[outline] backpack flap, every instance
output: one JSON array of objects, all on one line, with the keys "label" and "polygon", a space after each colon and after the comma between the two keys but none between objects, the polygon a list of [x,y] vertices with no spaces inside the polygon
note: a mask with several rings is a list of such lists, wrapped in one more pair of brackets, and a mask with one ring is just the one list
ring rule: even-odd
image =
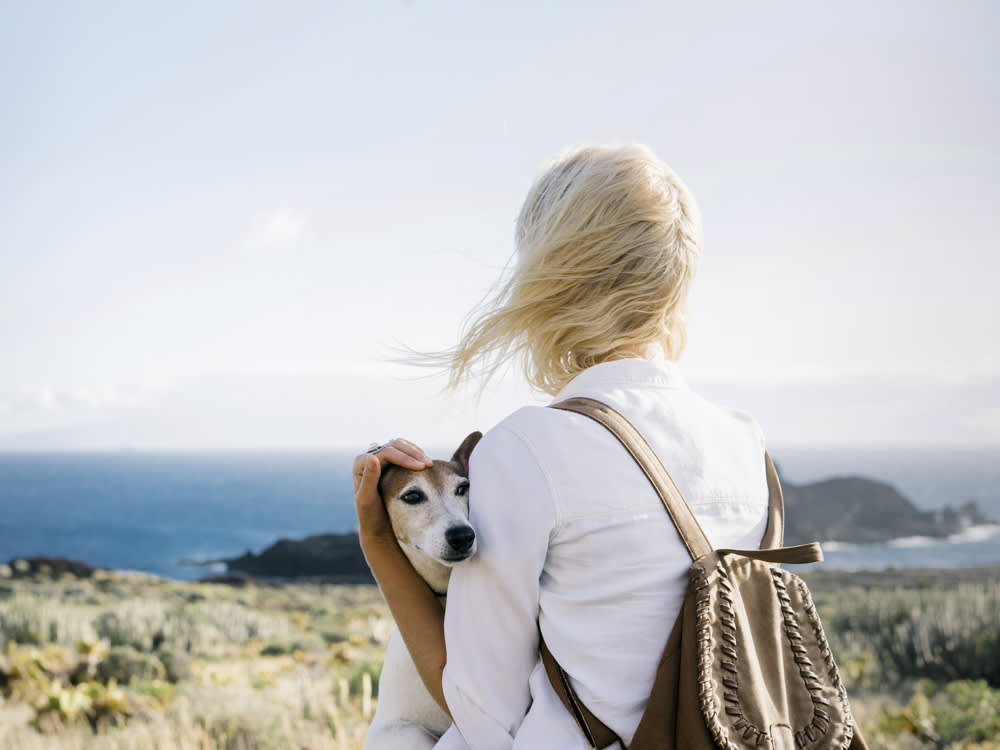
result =
[{"label": "backpack flap", "polygon": [[[808,589],[801,579],[777,566],[743,554],[719,550],[691,567],[693,621],[682,637],[681,651],[696,651],[699,711],[716,745],[729,750],[766,746],[779,750],[847,748],[851,743],[854,727],[847,696]],[[804,555],[802,548],[790,548],[789,562]],[[787,550],[769,550],[771,558]],[[691,684],[682,674],[681,683]]]}]

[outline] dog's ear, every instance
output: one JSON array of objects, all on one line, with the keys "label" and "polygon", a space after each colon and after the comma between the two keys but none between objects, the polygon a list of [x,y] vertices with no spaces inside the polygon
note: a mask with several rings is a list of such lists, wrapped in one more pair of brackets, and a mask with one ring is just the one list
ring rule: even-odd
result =
[{"label": "dog's ear", "polygon": [[482,437],[482,432],[476,431],[467,436],[452,457],[452,461],[459,463],[467,474],[469,467],[469,459],[474,448]]}]

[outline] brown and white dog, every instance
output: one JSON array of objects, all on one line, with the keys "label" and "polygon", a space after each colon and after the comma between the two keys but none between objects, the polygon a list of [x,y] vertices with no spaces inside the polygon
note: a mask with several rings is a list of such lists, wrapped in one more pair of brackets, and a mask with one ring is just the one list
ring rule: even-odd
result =
[{"label": "brown and white dog", "polygon": [[[466,437],[450,461],[435,460],[432,466],[420,471],[411,471],[395,465],[385,466],[378,485],[393,529],[402,549],[415,569],[443,602],[453,566],[471,557],[476,551],[476,534],[469,522],[468,482],[468,463],[470,454],[482,435],[476,431]],[[449,717],[437,704],[426,689],[397,629],[390,638],[379,682],[378,705],[364,745],[365,750],[389,750],[432,748],[451,723]]]}]

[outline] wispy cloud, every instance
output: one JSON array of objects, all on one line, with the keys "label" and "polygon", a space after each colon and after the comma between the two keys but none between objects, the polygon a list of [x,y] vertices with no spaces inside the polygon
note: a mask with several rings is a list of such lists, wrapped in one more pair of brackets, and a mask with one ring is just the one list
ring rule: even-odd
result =
[{"label": "wispy cloud", "polygon": [[[19,407],[35,409],[31,414],[4,414],[0,422],[0,450],[52,449],[75,450],[131,445],[143,448],[173,450],[249,448],[353,449],[386,436],[405,435],[429,447],[449,447],[472,429],[485,430],[522,405],[534,402],[522,390],[502,381],[491,386],[489,397],[478,402],[467,394],[441,393],[441,380],[397,377],[395,369],[381,372],[362,362],[289,362],[265,372],[203,374],[178,378],[166,392],[150,395],[133,407],[120,406],[133,397],[118,385],[104,406],[84,406],[81,388],[40,388],[23,397]],[[763,426],[769,445],[962,444],[994,445],[1000,437],[1000,405],[997,401],[1000,383],[995,378],[968,385],[904,383],[705,384],[694,389],[716,403],[750,412]],[[90,386],[91,397],[102,398],[100,388]]]},{"label": "wispy cloud", "polygon": [[16,414],[54,412],[58,411],[62,406],[65,394],[61,394],[46,384],[35,388],[23,389],[0,400],[0,411]]},{"label": "wispy cloud", "polygon": [[960,423],[973,434],[985,441],[1000,442],[1000,406],[990,405],[983,406],[959,418]]},{"label": "wispy cloud", "polygon": [[114,407],[127,407],[141,403],[151,396],[164,390],[166,383],[98,383],[94,384],[74,384],[60,388],[44,385],[20,389],[12,393],[0,394],[0,414],[16,415],[49,414],[96,411]]},{"label": "wispy cloud", "polygon": [[681,369],[690,382],[696,384],[727,384],[739,386],[771,386],[794,385],[836,386],[848,383],[887,386],[921,385],[943,387],[955,387],[976,384],[985,381],[995,380],[998,376],[994,370],[974,371],[948,367],[947,363],[916,373],[908,369],[854,367],[849,364],[839,367],[804,364],[782,364],[778,366],[751,364],[736,361],[730,368],[716,365],[698,366],[689,366],[682,361]]},{"label": "wispy cloud", "polygon": [[305,227],[304,219],[298,213],[286,208],[280,208],[260,218],[252,225],[249,243],[251,248],[257,250],[287,250],[296,246],[301,238]]},{"label": "wispy cloud", "polygon": [[197,376],[287,376],[338,375],[365,377],[415,377],[427,375],[427,371],[417,365],[400,362],[335,359],[296,359],[272,357],[256,361],[250,360],[217,370],[197,372]]}]

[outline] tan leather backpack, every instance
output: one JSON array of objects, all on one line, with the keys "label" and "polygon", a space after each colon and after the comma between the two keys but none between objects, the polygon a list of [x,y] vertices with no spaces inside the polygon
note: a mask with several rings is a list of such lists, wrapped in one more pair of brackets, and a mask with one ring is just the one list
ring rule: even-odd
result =
[{"label": "tan leather backpack", "polygon": [[[779,481],[770,457],[765,453],[769,499],[768,526],[759,550],[712,549],[702,529],[662,463],[633,425],[613,408],[592,399],[572,397],[552,407],[582,413],[607,427],[625,446],[655,487],[692,559],[689,587],[681,609],[666,642],[648,703],[628,750],[742,750],[746,748],[771,748],[775,750],[868,750],[852,718],[845,690],[806,583],[778,565],[821,561],[823,556],[817,543],[783,548],[783,502]],[[585,707],[542,640],[541,653],[550,681],[593,749],[626,745]]]}]

